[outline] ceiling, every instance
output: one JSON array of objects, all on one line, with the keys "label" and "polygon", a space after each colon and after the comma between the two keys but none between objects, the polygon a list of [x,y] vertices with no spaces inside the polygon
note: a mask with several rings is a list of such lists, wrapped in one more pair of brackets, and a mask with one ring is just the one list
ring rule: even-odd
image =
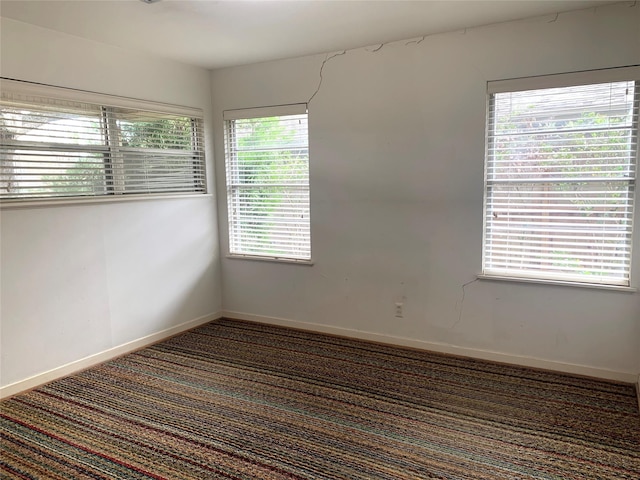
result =
[{"label": "ceiling", "polygon": [[250,1],[162,0],[157,3],[147,4],[139,0],[96,0],[70,1],[0,0],[0,16],[96,41],[135,50],[210,69],[355,48],[512,20],[535,16],[550,15],[614,2],[585,0],[439,1],[424,0],[404,1],[342,1],[328,0]]}]

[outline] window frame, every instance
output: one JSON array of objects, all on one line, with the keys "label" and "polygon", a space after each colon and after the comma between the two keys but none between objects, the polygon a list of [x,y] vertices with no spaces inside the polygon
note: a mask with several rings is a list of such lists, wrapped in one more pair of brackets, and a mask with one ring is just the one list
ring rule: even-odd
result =
[{"label": "window frame", "polygon": [[[639,199],[638,186],[640,155],[640,132],[638,132],[640,95],[640,66],[632,66],[608,69],[493,81],[487,83],[485,130],[485,143],[483,211],[482,257],[481,272],[477,278],[492,280],[607,289],[633,292],[637,291],[634,285],[638,278],[637,258],[633,255],[634,244],[637,244],[638,203]],[[487,237],[489,225],[488,221],[490,193],[489,180],[490,154],[492,135],[491,117],[492,97],[497,94],[524,91],[618,82],[635,81],[635,89],[632,101],[632,112],[630,134],[635,141],[632,145],[630,162],[635,174],[626,183],[630,198],[623,204],[632,211],[629,216],[631,224],[628,230],[630,237],[628,243],[629,255],[628,268],[625,272],[628,278],[627,282],[597,281],[590,281],[578,279],[570,274],[559,275],[555,278],[550,278],[550,272],[545,277],[544,272],[539,276],[519,273],[517,269],[497,269],[487,268],[487,258],[489,245]]]},{"label": "window frame", "polygon": [[[241,259],[312,266],[314,262],[312,258],[311,224],[310,213],[310,183],[309,179],[310,165],[309,150],[308,107],[305,103],[272,106],[256,107],[242,109],[228,110],[223,111],[224,146],[225,154],[225,190],[226,188],[228,243],[226,257],[230,259]],[[231,144],[231,139],[235,137],[234,122],[238,120],[245,120],[292,116],[293,115],[304,115],[307,123],[306,140],[304,147],[307,151],[306,175],[307,179],[306,185],[289,185],[293,190],[306,192],[307,230],[307,240],[308,257],[302,257],[283,254],[276,254],[272,255],[234,249],[234,236],[241,237],[238,221],[239,216],[234,213],[234,188],[240,187],[234,183],[238,173],[233,167],[238,149]]]},{"label": "window frame", "polygon": [[[60,205],[177,198],[209,196],[204,135],[204,115],[201,109],[67,88],[29,82],[0,77],[0,88],[4,92],[26,98],[41,98],[51,102],[67,102],[91,105],[100,110],[101,122],[99,129],[103,132],[104,144],[80,143],[76,144],[62,142],[58,144],[31,142],[25,142],[24,149],[28,151],[45,151],[56,150],[83,153],[99,153],[105,156],[103,173],[104,193],[79,194],[78,191],[65,195],[20,196],[0,198],[0,208],[20,208],[38,206],[56,206]],[[131,110],[141,114],[164,115],[186,118],[190,119],[192,132],[191,136],[193,149],[184,151],[193,153],[186,155],[193,159],[194,171],[193,177],[194,191],[179,191],[171,186],[165,190],[152,189],[152,183],[146,188],[153,191],[127,191],[124,184],[136,177],[123,173],[126,162],[118,152],[143,153],[153,153],[153,149],[118,146],[108,140],[117,130],[115,122],[122,117],[114,113],[117,109]],[[178,152],[178,149],[155,149],[156,153]],[[43,108],[48,108],[49,104],[42,103]]]}]

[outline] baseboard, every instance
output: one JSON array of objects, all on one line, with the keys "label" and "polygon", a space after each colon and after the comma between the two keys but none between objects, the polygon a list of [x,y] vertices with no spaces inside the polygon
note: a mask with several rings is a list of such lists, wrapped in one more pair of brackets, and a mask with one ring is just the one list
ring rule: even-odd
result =
[{"label": "baseboard", "polygon": [[389,344],[448,354],[475,358],[509,364],[560,372],[633,384],[640,381],[636,373],[620,372],[580,365],[551,361],[532,357],[520,356],[491,351],[456,346],[442,343],[428,342],[399,337],[385,335],[345,328],[273,317],[264,316],[232,311],[223,311],[223,317],[245,320],[268,324],[289,327],[304,330],[366,340],[384,344]]},{"label": "baseboard", "polygon": [[439,343],[422,341],[326,325],[232,311],[222,311],[203,316],[170,328],[95,354],[0,388],[0,399],[6,398],[57,379],[77,372],[166,339],[177,334],[222,317],[234,318],[268,324],[371,341],[379,343],[395,345],[442,353],[469,357],[561,372],[635,384],[640,409],[640,376],[633,373],[619,372],[579,365],[551,361],[530,357],[519,356],[483,350],[460,347]]},{"label": "baseboard", "polygon": [[0,399],[6,398],[63,377],[73,374],[109,360],[161,341],[180,333],[222,317],[222,312],[216,312],[183,323],[127,343],[109,349],[75,361],[0,388]]}]

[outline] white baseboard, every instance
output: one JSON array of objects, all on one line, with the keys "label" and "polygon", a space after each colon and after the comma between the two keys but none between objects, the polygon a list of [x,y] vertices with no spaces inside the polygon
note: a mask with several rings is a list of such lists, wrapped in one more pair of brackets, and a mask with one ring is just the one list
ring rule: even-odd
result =
[{"label": "white baseboard", "polygon": [[127,343],[109,349],[75,361],[0,388],[0,399],[8,397],[39,386],[65,376],[73,374],[88,368],[166,339],[180,333],[222,317],[222,312],[216,312],[183,323]]},{"label": "white baseboard", "polygon": [[0,400],[65,376],[70,375],[125,354],[164,340],[170,337],[203,324],[225,317],[293,328],[371,341],[384,344],[396,345],[441,353],[463,356],[522,366],[549,370],[635,384],[640,409],[640,374],[613,371],[591,367],[551,361],[530,357],[519,356],[432,342],[428,342],[349,329],[345,328],[231,311],[223,311],[206,315],[150,335],[95,354],[0,388]]},{"label": "white baseboard", "polygon": [[462,347],[441,343],[429,342],[379,334],[345,328],[273,317],[264,316],[232,311],[223,311],[223,317],[245,320],[274,325],[289,327],[298,329],[347,337],[387,344],[413,348],[435,352],[498,362],[590,377],[634,384],[640,380],[636,373],[614,371],[586,366],[546,360],[533,357],[520,356],[485,350]]}]

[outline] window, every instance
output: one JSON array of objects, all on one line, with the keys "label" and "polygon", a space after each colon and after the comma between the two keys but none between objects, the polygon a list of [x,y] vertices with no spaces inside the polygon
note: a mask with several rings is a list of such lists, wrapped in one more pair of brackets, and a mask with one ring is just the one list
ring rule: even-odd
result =
[{"label": "window", "polygon": [[27,83],[3,80],[0,101],[0,199],[12,202],[16,201],[105,196],[205,192],[205,171],[201,111]]},{"label": "window", "polygon": [[308,128],[306,104],[228,111],[224,113],[225,129],[227,192],[229,227],[229,248],[231,256],[238,256],[306,262],[311,260],[309,203],[309,169]]},{"label": "window", "polygon": [[483,255],[483,275],[488,276],[615,286],[630,286],[632,230],[638,149],[638,107],[640,96],[640,67],[619,69],[489,83]]}]

